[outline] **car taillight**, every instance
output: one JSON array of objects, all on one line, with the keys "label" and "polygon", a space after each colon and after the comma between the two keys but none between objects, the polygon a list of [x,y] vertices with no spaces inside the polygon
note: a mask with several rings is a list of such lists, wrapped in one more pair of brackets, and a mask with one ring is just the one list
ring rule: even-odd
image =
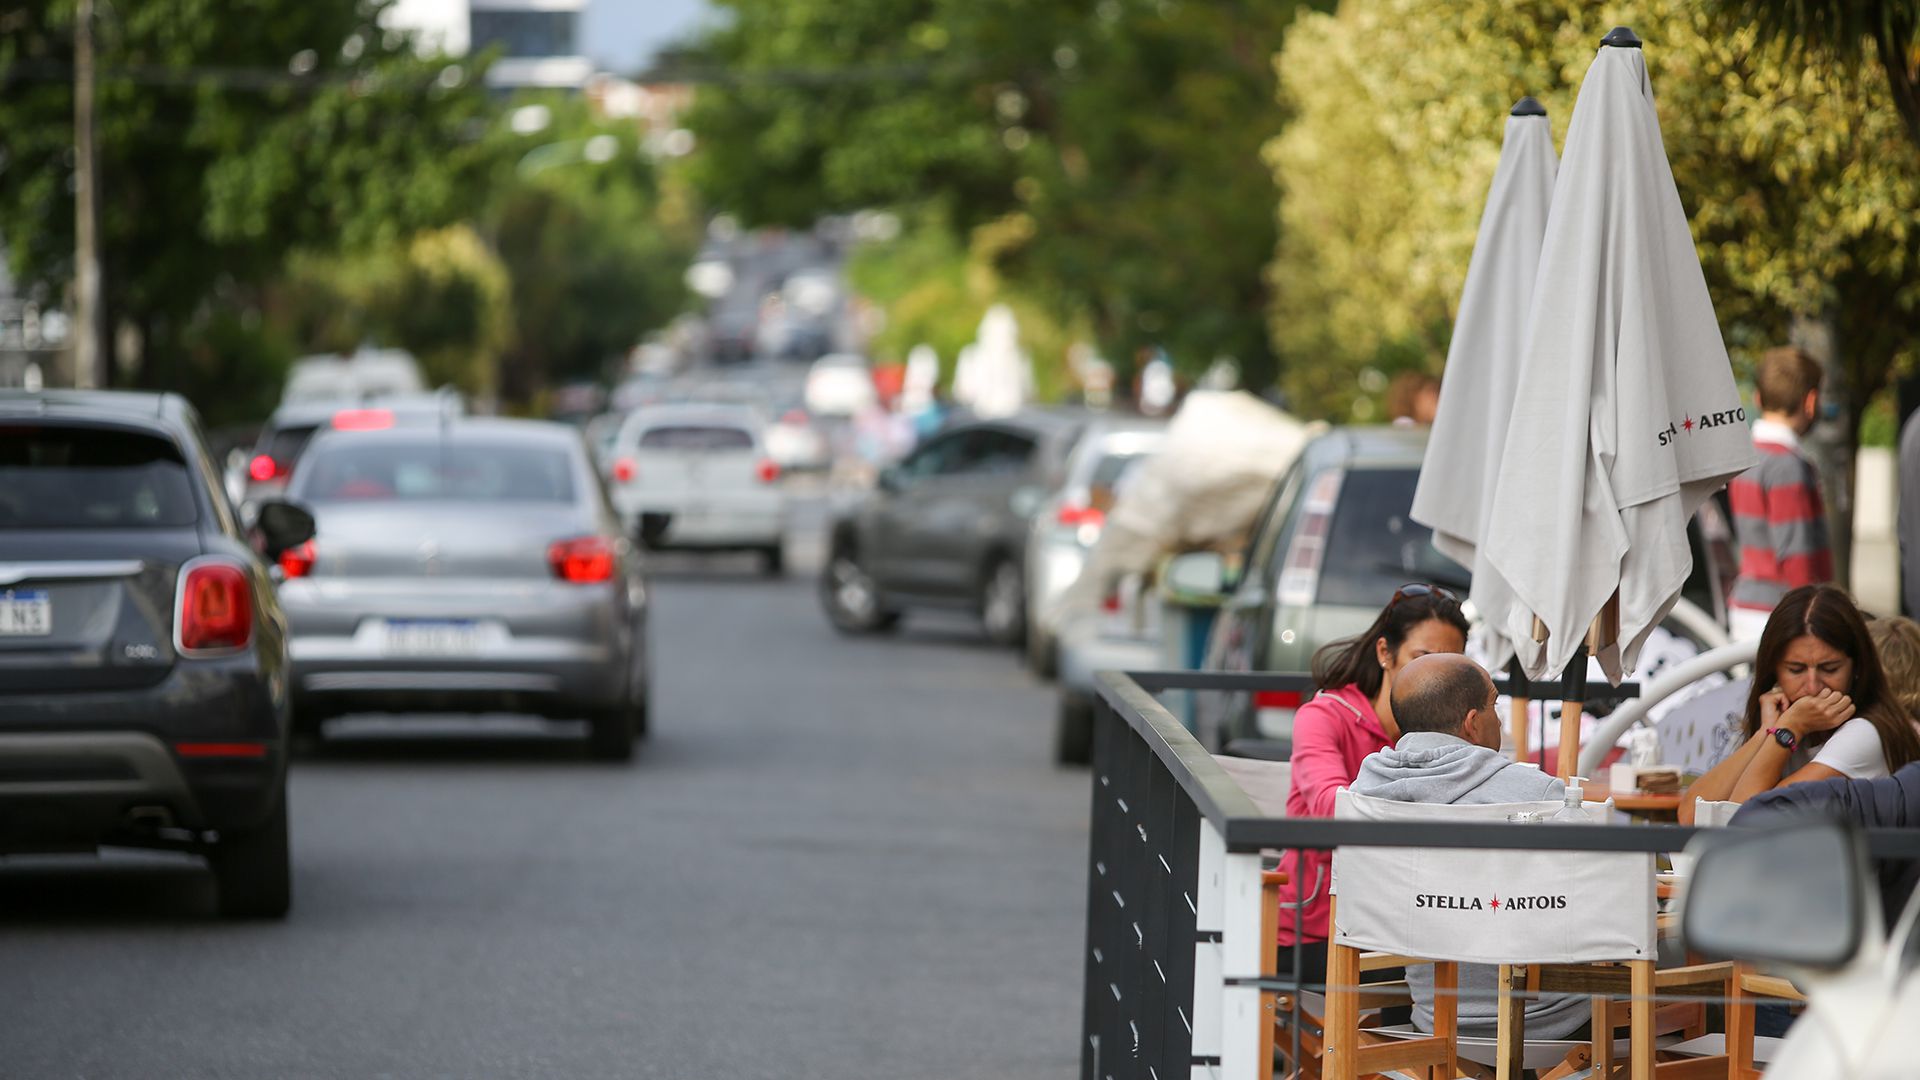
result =
[{"label": "car taillight", "polygon": [[597,583],[611,580],[614,572],[615,554],[612,543],[602,537],[590,536],[557,541],[549,546],[548,559],[555,577],[570,583]]},{"label": "car taillight", "polygon": [[1064,527],[1078,527],[1091,526],[1098,528],[1104,524],[1104,511],[1096,507],[1070,504],[1063,504],[1059,507],[1056,517],[1057,523]]},{"label": "car taillight", "polygon": [[251,589],[245,570],[228,563],[210,562],[190,566],[185,570],[176,617],[178,644],[186,651],[241,649],[250,641],[253,619]]},{"label": "car taillight", "polygon": [[254,457],[249,463],[248,474],[253,481],[262,482],[274,479],[279,473],[278,463],[269,455],[262,454]]},{"label": "car taillight", "polygon": [[780,471],[779,465],[770,459],[763,459],[757,465],[756,474],[760,482],[768,484],[774,483],[779,479]]},{"label": "car taillight", "polygon": [[1257,709],[1297,709],[1302,703],[1303,695],[1296,691],[1258,691],[1252,695],[1252,704]]},{"label": "car taillight", "polygon": [[632,481],[637,473],[636,465],[633,459],[629,457],[621,457],[613,463],[612,472],[613,478],[620,483],[628,483]]},{"label": "car taillight", "polygon": [[330,425],[337,431],[353,431],[384,430],[393,427],[394,421],[393,413],[387,409],[350,409],[335,412]]},{"label": "car taillight", "polygon": [[1301,507],[1301,517],[1287,552],[1276,590],[1279,604],[1293,606],[1312,604],[1315,594],[1333,517],[1345,471],[1337,468],[1324,471],[1314,478]]},{"label": "car taillight", "polygon": [[278,558],[278,563],[285,577],[289,579],[310,575],[316,559],[316,551],[313,541],[309,540],[301,544],[283,551]]}]

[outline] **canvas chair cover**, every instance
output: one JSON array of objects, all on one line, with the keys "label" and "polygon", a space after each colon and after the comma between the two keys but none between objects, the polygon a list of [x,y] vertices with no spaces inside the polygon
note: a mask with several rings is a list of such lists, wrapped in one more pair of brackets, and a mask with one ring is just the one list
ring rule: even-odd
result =
[{"label": "canvas chair cover", "polygon": [[[1436,960],[1489,964],[1522,964],[1652,960],[1656,954],[1654,857],[1647,853],[1368,847],[1347,846],[1333,853],[1333,883],[1337,899],[1333,929],[1334,944]],[[1514,811],[1554,810],[1560,803],[1433,805],[1376,799],[1342,789],[1336,797],[1336,818],[1380,822],[1504,822]],[[1551,824],[1518,826],[1552,830]]]}]

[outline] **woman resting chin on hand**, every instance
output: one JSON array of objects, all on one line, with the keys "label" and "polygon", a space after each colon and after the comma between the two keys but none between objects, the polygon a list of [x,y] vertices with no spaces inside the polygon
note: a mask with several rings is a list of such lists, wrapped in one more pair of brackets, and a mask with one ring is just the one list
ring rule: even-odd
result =
[{"label": "woman resting chin on hand", "polygon": [[1744,744],[1684,791],[1679,812],[1682,824],[1693,824],[1694,799],[1742,802],[1772,788],[1808,780],[1881,778],[1920,756],[1920,732],[1892,695],[1864,618],[1844,591],[1826,584],[1789,591],[1770,617],[1757,649],[1754,684],[1746,709]]}]

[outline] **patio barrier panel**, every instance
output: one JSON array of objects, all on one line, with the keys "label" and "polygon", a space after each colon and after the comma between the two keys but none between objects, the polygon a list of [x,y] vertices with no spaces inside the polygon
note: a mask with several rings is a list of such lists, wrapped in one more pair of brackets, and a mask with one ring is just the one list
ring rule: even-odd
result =
[{"label": "patio barrier panel", "polygon": [[[1316,985],[1325,973],[1293,970],[1262,979],[1262,951],[1276,946],[1260,939],[1262,853],[1355,846],[1667,852],[1682,850],[1697,830],[1681,826],[1391,824],[1262,816],[1251,799],[1154,695],[1171,691],[1300,691],[1306,676],[1186,672],[1110,673],[1099,674],[1094,728],[1081,1061],[1082,1080],[1253,1080],[1261,1074],[1262,993]],[[1920,837],[1909,830],[1869,830],[1868,851],[1877,858],[1920,859]],[[1634,689],[1600,687],[1590,696],[1631,697]],[[1536,698],[1553,696],[1536,683]]]}]

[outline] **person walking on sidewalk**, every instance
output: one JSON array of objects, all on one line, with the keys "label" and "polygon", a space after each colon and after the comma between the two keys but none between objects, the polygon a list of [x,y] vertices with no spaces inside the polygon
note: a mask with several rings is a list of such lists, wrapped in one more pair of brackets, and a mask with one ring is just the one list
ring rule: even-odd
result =
[{"label": "person walking on sidewalk", "polygon": [[1787,346],[1769,350],[1762,358],[1756,374],[1756,396],[1762,415],[1753,428],[1753,439],[1762,461],[1729,483],[1729,494],[1740,555],[1739,571],[1729,601],[1730,634],[1737,640],[1758,640],[1770,613],[1788,591],[1804,585],[1828,583],[1833,578],[1833,559],[1817,469],[1801,450],[1800,439],[1812,428],[1819,409],[1820,363],[1799,347]]}]

